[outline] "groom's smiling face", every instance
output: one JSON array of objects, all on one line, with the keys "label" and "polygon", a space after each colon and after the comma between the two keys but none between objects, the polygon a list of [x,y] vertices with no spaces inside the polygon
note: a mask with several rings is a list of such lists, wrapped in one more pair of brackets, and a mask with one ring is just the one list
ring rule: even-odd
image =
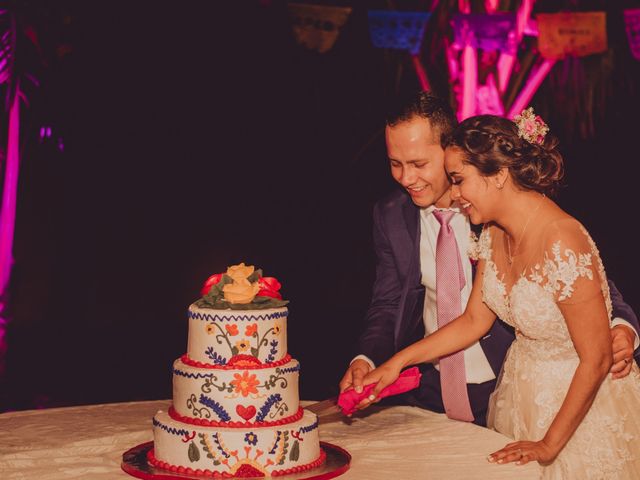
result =
[{"label": "groom's smiling face", "polygon": [[438,131],[431,126],[429,120],[417,116],[392,126],[387,126],[385,130],[385,137],[392,176],[409,194],[416,205],[423,208],[435,204],[440,207],[448,207],[450,203],[449,191],[450,185],[444,167],[444,152],[440,144]]}]

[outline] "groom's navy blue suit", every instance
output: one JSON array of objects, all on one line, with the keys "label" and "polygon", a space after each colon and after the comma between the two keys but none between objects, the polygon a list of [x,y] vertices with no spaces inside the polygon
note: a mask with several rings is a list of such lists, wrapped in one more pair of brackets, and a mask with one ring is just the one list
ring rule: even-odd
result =
[{"label": "groom's navy blue suit", "polygon": [[[425,332],[423,318],[425,290],[421,282],[420,249],[420,210],[403,190],[398,190],[387,196],[375,205],[373,213],[373,240],[377,258],[376,275],[371,302],[367,313],[365,330],[358,342],[358,352],[365,355],[378,365],[389,359],[393,354],[423,337]],[[494,373],[498,377],[506,352],[514,338],[510,328],[498,320],[479,342]],[[407,402],[440,412],[444,412],[441,397],[439,372],[430,364],[420,366],[423,374],[420,388],[407,398]],[[468,384],[469,397],[476,423],[484,424],[488,397],[495,385],[494,380],[483,384]],[[609,282],[613,307],[613,316],[623,318],[633,325],[636,331],[640,332],[638,321],[631,307],[624,302],[621,295],[613,283]]]}]

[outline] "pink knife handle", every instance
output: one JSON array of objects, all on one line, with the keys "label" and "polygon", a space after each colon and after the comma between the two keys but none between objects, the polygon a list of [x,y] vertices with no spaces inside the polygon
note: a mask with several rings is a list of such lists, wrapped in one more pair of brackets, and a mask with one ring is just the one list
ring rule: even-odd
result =
[{"label": "pink knife handle", "polygon": [[[419,385],[421,374],[416,366],[402,371],[397,380],[384,388],[377,397],[382,398],[406,392],[415,388]],[[349,415],[355,412],[355,407],[362,400],[370,395],[376,384],[369,384],[363,388],[363,392],[358,393],[353,389],[340,394],[337,402],[345,415]]]}]

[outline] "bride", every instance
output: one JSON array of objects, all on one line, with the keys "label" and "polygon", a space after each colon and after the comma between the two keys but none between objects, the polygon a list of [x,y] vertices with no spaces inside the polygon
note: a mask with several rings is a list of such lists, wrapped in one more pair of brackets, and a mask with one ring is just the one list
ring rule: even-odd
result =
[{"label": "bride", "polygon": [[546,196],[555,190],[562,175],[562,159],[546,125],[528,109],[513,122],[500,117],[484,115],[464,120],[444,142],[445,166],[452,183],[451,197],[460,204],[474,224],[486,224],[478,244],[479,262],[472,293],[465,312],[445,327],[401,351],[365,377],[364,384],[377,383],[372,395],[359,406],[364,407],[408,365],[431,361],[469,346],[484,335],[498,316],[515,328],[516,340],[511,346],[489,406],[488,426],[516,440],[488,457],[488,461],[497,463],[538,461],[543,467],[542,479],[640,479],[640,373],[635,363],[629,377],[613,381],[608,374],[612,359],[609,329],[611,303],[604,269],[595,244],[583,226]]}]

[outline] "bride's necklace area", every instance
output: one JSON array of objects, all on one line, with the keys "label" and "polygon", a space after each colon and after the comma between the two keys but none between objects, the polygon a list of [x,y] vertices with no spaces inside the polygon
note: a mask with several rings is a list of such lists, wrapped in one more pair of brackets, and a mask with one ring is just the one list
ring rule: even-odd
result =
[{"label": "bride's necklace area", "polygon": [[512,254],[510,237],[508,234],[506,235],[507,245],[507,262],[511,268],[513,264],[514,257],[517,253],[519,247],[525,235],[526,230],[530,222],[535,216],[541,205],[543,200],[546,196],[542,193],[542,198],[539,200],[537,205],[533,212],[531,212],[527,219],[521,232],[520,239],[517,241]]}]

